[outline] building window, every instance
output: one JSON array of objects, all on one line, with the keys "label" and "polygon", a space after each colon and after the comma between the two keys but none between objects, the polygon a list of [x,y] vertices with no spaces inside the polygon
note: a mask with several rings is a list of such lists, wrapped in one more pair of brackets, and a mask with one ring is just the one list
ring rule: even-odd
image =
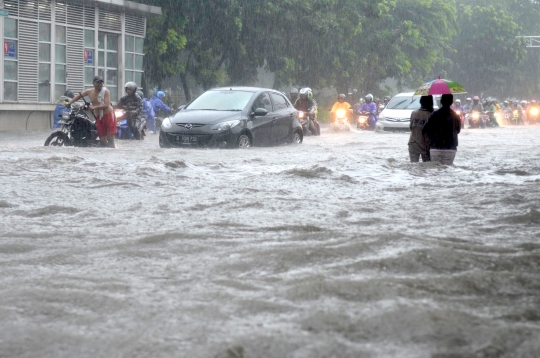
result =
[{"label": "building window", "polygon": [[104,78],[105,86],[109,89],[111,101],[118,101],[118,94],[118,35],[109,33],[99,32],[98,35],[98,75]]},{"label": "building window", "polygon": [[127,35],[125,37],[125,75],[126,81],[133,81],[137,84],[139,88],[142,88],[143,62],[144,57],[143,50],[144,39],[143,38]]},{"label": "building window", "polygon": [[17,101],[18,83],[17,85],[18,77],[18,25],[17,20],[10,18],[4,18],[4,87],[4,101]]},{"label": "building window", "polygon": [[38,97],[38,102],[51,102],[51,31],[51,24],[47,23],[39,23],[39,52],[38,56],[39,60]]},{"label": "building window", "polygon": [[94,30],[84,30],[84,82],[85,86],[93,86],[93,81],[95,70],[95,64],[96,58],[94,34],[95,34]]},{"label": "building window", "polygon": [[67,64],[66,39],[66,27],[57,25],[55,27],[55,92],[54,97],[58,98],[66,92],[67,84],[66,68]]}]

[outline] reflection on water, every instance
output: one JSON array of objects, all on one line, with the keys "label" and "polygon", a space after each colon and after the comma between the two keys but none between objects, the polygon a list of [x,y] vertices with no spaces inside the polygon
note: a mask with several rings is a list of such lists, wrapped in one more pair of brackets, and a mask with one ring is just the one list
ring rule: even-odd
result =
[{"label": "reflection on water", "polygon": [[534,357],[540,350],[540,212],[540,149],[536,144],[540,126],[463,131],[454,167],[430,163],[408,164],[407,134],[361,132],[341,133],[324,132],[320,138],[307,137],[303,145],[243,150],[160,149],[155,135],[142,142],[119,141],[117,149],[42,147],[48,133],[0,133],[0,267],[0,319],[2,356],[49,357],[144,356],[179,357]]}]

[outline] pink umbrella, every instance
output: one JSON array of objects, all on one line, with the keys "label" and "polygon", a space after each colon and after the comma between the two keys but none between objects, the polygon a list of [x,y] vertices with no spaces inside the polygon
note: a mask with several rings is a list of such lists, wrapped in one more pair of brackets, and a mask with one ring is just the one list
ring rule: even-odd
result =
[{"label": "pink umbrella", "polygon": [[448,80],[443,79],[439,78],[435,80],[428,82],[424,84],[419,88],[415,91],[414,95],[422,95],[420,96],[431,95],[454,94],[467,93],[463,86],[456,82]]}]

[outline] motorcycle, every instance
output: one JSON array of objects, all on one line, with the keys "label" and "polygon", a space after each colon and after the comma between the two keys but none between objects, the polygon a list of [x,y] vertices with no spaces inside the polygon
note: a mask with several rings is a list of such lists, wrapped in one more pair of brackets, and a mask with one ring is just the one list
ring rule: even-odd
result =
[{"label": "motorcycle", "polygon": [[519,109],[514,109],[512,113],[512,117],[511,124],[514,125],[520,125],[522,122]]},{"label": "motorcycle", "polygon": [[87,147],[95,147],[101,145],[97,132],[95,122],[88,116],[88,112],[90,104],[82,97],[84,104],[81,104],[76,102],[68,107],[69,111],[62,113],[62,118],[58,122],[60,129],[51,133],[44,143],[44,146],[64,146]]},{"label": "motorcycle", "polygon": [[364,130],[368,130],[370,129],[369,124],[368,122],[370,113],[368,112],[361,112],[358,117],[357,120],[357,130],[361,130],[360,129]]},{"label": "motorcycle", "polygon": [[513,111],[510,109],[505,109],[503,112],[503,124],[506,125],[511,125],[512,123]]},{"label": "motorcycle", "polygon": [[535,106],[531,106],[528,110],[528,124],[532,124],[539,123],[540,121],[540,120],[539,116],[540,112],[539,108]]},{"label": "motorcycle", "polygon": [[146,135],[145,131],[146,125],[146,120],[145,116],[136,118],[131,120],[127,119],[125,110],[121,109],[116,109],[115,113],[117,124],[117,133],[118,139],[132,139],[143,140]]},{"label": "motorcycle", "polygon": [[336,112],[331,125],[333,130],[336,131],[344,130],[349,131],[351,130],[350,120],[347,115],[348,110],[342,109],[340,109],[336,111]]},{"label": "motorcycle", "polygon": [[302,111],[297,111],[297,115],[303,131],[304,136],[309,135],[320,135],[320,128],[316,122],[315,117],[314,108],[309,108],[308,112]]},{"label": "motorcycle", "polygon": [[468,114],[469,129],[470,128],[485,128],[485,124],[486,116],[482,113],[475,111]]}]

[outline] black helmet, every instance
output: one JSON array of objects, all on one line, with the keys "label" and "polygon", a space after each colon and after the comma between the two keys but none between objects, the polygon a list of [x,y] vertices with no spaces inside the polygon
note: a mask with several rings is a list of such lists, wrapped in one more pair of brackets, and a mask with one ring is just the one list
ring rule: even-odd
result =
[{"label": "black helmet", "polygon": [[74,96],[73,92],[71,90],[67,90],[66,92],[65,90],[64,96],[71,98],[75,97]]},{"label": "black helmet", "polygon": [[125,87],[125,91],[126,90],[130,89],[134,91],[134,94],[137,90],[137,84],[134,82],[130,81],[126,83],[124,87]]},{"label": "black helmet", "polygon": [[384,101],[389,101],[391,99],[390,96],[388,96],[388,95],[384,97]]},{"label": "black helmet", "polygon": [[138,90],[137,89],[136,93],[141,99],[144,98],[144,95],[142,91]]},{"label": "black helmet", "polygon": [[345,94],[339,94],[338,97],[338,99],[342,99],[345,100],[346,96]]}]

